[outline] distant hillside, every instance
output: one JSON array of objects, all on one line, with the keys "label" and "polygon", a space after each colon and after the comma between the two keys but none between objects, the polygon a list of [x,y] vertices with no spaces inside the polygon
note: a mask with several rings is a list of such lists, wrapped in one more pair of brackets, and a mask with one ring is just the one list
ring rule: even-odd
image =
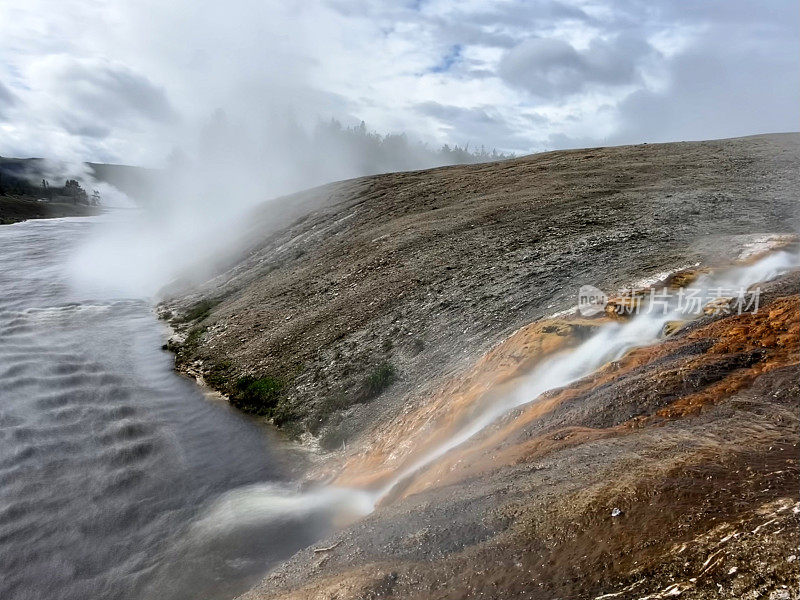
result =
[{"label": "distant hillside", "polygon": [[[7,194],[41,197],[41,180],[48,177],[49,170],[41,158],[12,158],[0,156],[0,195]],[[89,168],[89,173],[96,181],[108,183],[134,199],[147,197],[152,193],[158,171],[139,167],[113,164],[93,163],[85,163]],[[48,181],[51,185],[57,188],[65,182],[62,181]]]},{"label": "distant hillside", "polygon": [[[95,205],[102,204],[101,196],[93,194],[92,182],[64,177],[56,180],[42,158],[16,158],[0,157],[0,224],[8,224],[28,219],[91,215],[99,212]],[[150,199],[157,188],[158,172],[154,170],[122,165],[95,163],[86,163],[89,175],[97,182],[108,183],[135,201],[145,203]]]},{"label": "distant hillside", "polygon": [[32,199],[10,197],[6,196],[0,196],[0,225],[10,224],[31,219],[50,218],[57,218],[71,216],[90,216],[99,213],[100,209],[96,207],[57,202],[47,203]]}]

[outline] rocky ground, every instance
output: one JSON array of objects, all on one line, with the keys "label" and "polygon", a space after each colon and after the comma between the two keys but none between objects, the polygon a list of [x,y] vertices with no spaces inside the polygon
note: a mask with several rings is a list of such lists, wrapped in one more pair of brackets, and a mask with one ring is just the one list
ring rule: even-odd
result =
[{"label": "rocky ground", "polygon": [[[227,394],[235,405],[270,419],[283,430],[325,448],[308,476],[373,489],[489,392],[500,390],[543,358],[584,338],[597,322],[548,316],[574,306],[579,286],[588,283],[610,291],[690,265],[713,268],[730,263],[770,235],[785,242],[798,225],[800,135],[785,134],[716,141],[563,151],[496,163],[376,176],[326,186],[269,205],[253,216],[245,250],[216,277],[196,288],[171,295],[159,309],[178,332],[170,342],[179,368]],[[429,598],[797,598],[798,546],[798,275],[793,273],[768,286],[758,314],[707,316],[676,330],[662,343],[633,352],[589,377],[510,414],[404,482],[372,515],[319,544],[328,551],[304,550],[280,567],[245,598],[374,598],[386,596]]]}]

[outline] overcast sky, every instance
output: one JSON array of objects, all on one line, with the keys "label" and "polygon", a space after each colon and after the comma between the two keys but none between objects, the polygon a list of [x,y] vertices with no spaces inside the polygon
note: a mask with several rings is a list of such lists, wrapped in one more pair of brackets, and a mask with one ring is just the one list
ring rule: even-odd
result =
[{"label": "overcast sky", "polygon": [[290,117],[307,124],[334,116],[348,123],[363,119],[379,133],[404,131],[429,143],[481,144],[518,153],[577,146],[713,138],[798,129],[800,85],[798,0],[642,0],[542,1],[490,0],[313,0],[273,2],[269,0],[135,0],[0,0],[0,154],[157,165],[217,108],[259,127]]}]

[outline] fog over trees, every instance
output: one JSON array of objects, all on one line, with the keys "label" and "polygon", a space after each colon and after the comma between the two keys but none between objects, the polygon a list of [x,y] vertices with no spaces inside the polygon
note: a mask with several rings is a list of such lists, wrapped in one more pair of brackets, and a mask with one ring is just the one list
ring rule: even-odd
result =
[{"label": "fog over trees", "polygon": [[[201,129],[197,145],[183,145],[175,150],[165,163],[165,174],[176,181],[180,189],[194,188],[210,199],[218,193],[230,198],[231,180],[238,182],[235,188],[242,196],[261,200],[335,181],[374,174],[430,168],[447,165],[483,162],[510,158],[514,155],[466,143],[462,145],[444,145],[437,149],[412,139],[404,133],[381,134],[370,130],[364,121],[349,127],[337,119],[321,120],[312,127],[304,127],[292,118],[271,118],[257,125],[249,121],[230,117],[222,111],[216,111]],[[215,165],[211,171],[207,165]]]},{"label": "fog over trees", "polygon": [[[369,131],[363,120],[358,126],[344,127],[336,118],[329,121],[318,123],[308,141],[312,148],[324,154],[344,153],[344,159],[361,175],[428,168],[445,165],[474,163],[511,158],[511,154],[499,153],[495,149],[489,150],[482,146],[470,149],[469,144],[462,146],[445,144],[438,149],[434,149],[423,143],[410,141],[405,133],[382,135]],[[309,154],[317,154],[313,150]]]},{"label": "fog over trees", "polygon": [[63,186],[52,185],[48,179],[43,178],[37,183],[38,177],[41,173],[41,161],[37,159],[24,160],[4,159],[0,156],[0,197],[9,197],[25,199],[36,199],[42,201],[89,205],[96,206],[101,203],[100,191],[94,190],[90,197],[77,179],[67,178]]}]

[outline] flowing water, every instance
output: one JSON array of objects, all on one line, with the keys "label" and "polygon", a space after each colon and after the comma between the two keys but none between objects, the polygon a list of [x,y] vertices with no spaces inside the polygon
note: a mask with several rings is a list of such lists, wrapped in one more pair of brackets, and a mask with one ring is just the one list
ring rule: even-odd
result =
[{"label": "flowing water", "polygon": [[494,399],[446,441],[412,462],[376,493],[375,502],[387,495],[399,485],[452,450],[465,443],[513,409],[532,402],[546,392],[566,386],[592,373],[610,361],[617,360],[631,349],[656,343],[667,323],[692,319],[701,314],[705,303],[718,297],[739,297],[744,310],[748,303],[757,302],[758,293],[747,291],[749,286],[770,280],[800,264],[800,256],[782,251],[769,254],[752,264],[734,267],[705,275],[684,290],[665,295],[653,295],[650,300],[644,298],[640,314],[623,323],[606,324],[580,345],[545,359],[530,372],[519,378],[510,394]]},{"label": "flowing water", "polygon": [[[336,499],[321,498],[315,503],[293,503],[287,462],[270,432],[227,406],[204,396],[196,385],[172,372],[172,356],[161,349],[165,333],[146,300],[91,296],[74,285],[66,265],[77,247],[99,224],[96,219],[37,220],[0,228],[0,599],[52,599],[227,598],[245,590],[275,561],[314,541],[331,527]],[[257,519],[245,519],[251,508],[235,501],[253,485],[271,492],[272,505],[260,504]]]}]

